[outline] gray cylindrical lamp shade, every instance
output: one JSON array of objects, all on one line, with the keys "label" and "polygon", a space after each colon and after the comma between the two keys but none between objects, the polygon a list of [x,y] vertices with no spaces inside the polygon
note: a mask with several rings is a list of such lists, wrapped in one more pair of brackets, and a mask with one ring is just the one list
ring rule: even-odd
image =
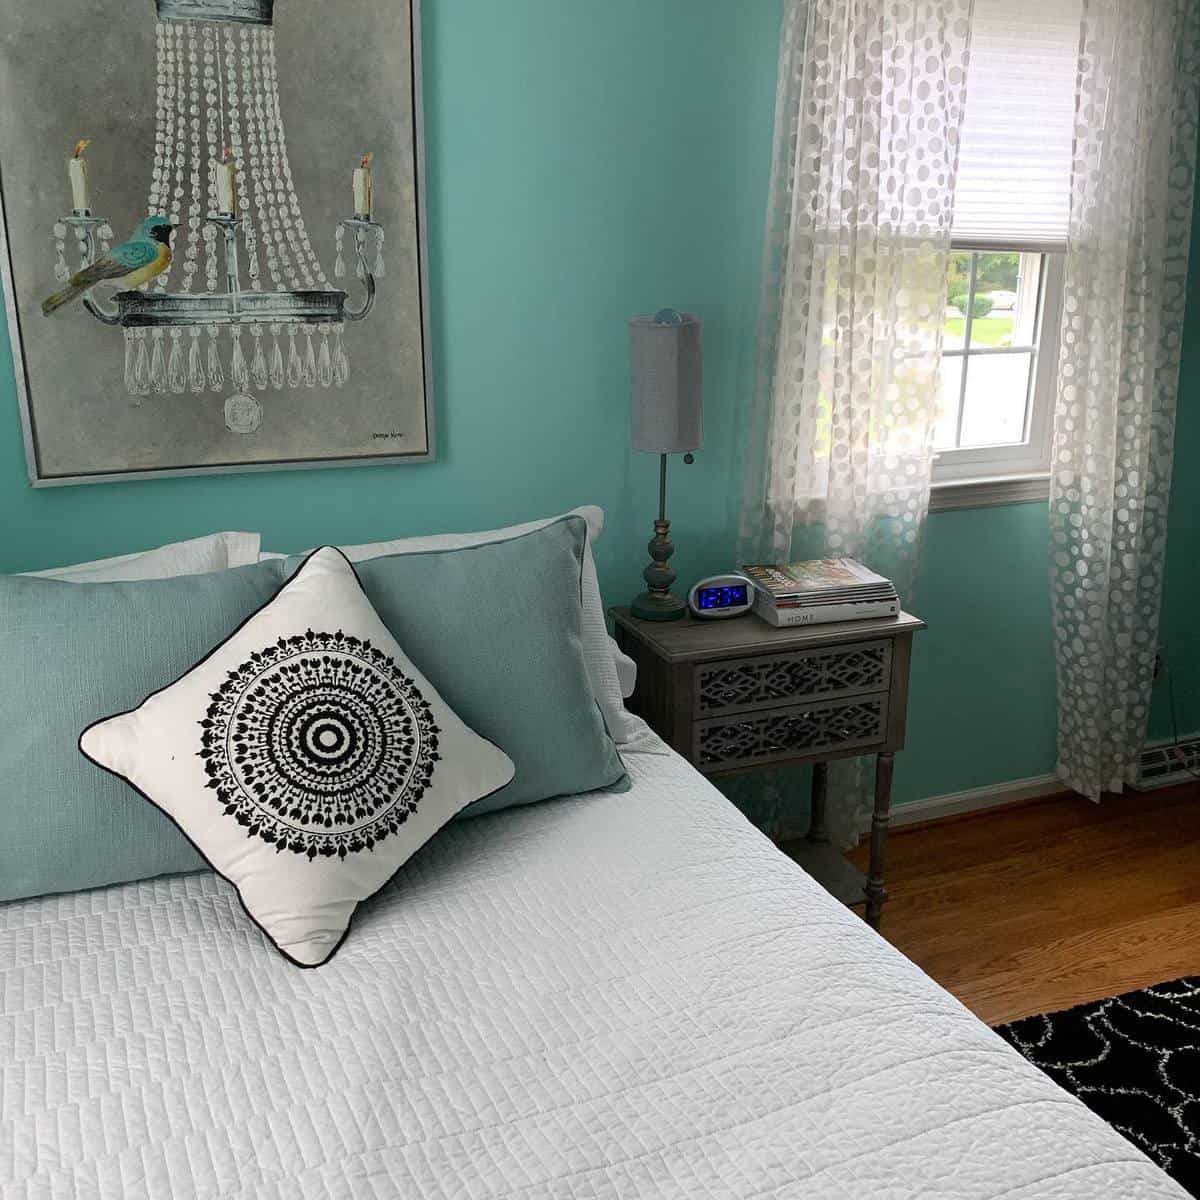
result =
[{"label": "gray cylindrical lamp shade", "polygon": [[679,323],[661,323],[652,315],[638,315],[630,320],[632,379],[632,408],[631,441],[633,449],[658,454],[686,452],[699,449],[703,442],[702,395],[702,322],[692,314],[683,314]]}]

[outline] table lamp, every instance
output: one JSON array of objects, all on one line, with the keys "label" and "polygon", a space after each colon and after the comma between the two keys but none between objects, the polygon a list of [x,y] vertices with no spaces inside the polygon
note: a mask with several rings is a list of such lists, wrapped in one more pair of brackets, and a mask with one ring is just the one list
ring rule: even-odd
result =
[{"label": "table lamp", "polygon": [[634,316],[629,322],[632,372],[632,404],[631,443],[634,450],[660,455],[659,513],[648,548],[651,560],[642,573],[649,589],[635,597],[630,612],[640,619],[662,621],[683,617],[687,602],[669,591],[677,575],[668,565],[674,551],[666,509],[667,455],[683,452],[685,464],[693,461],[692,451],[700,448],[703,441],[702,400],[702,322],[695,316],[664,308],[653,315]]}]

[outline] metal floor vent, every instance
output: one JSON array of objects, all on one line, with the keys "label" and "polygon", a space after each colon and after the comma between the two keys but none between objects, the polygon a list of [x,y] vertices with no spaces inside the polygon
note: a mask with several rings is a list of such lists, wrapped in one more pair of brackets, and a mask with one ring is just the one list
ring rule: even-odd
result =
[{"label": "metal floor vent", "polygon": [[1169,741],[1152,744],[1143,749],[1140,760],[1137,788],[1147,790],[1188,781],[1200,779],[1200,735],[1181,739],[1177,744]]}]

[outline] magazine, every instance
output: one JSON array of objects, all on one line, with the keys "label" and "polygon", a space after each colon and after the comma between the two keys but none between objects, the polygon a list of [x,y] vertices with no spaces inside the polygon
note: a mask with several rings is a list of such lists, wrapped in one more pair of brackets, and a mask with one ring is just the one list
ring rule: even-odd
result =
[{"label": "magazine", "polygon": [[761,592],[775,601],[792,600],[825,603],[841,600],[894,599],[897,593],[891,582],[851,558],[842,557],[810,560],[785,564],[750,564],[742,566],[741,570]]}]

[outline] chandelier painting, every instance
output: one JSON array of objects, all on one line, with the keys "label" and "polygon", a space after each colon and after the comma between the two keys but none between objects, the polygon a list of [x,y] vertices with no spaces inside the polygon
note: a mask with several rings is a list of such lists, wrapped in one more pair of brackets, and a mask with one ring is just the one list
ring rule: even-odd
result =
[{"label": "chandelier painting", "polygon": [[[385,308],[385,228],[377,216],[378,159],[367,144],[347,153],[344,131],[336,189],[342,212],[315,227],[293,172],[299,140],[282,94],[283,57],[277,53],[275,11],[292,5],[320,28],[329,25],[323,6],[304,0],[110,0],[137,11],[153,30],[154,85],[144,120],[143,186],[134,209],[111,210],[94,184],[110,142],[81,128],[58,186],[70,201],[43,229],[55,290],[41,298],[41,309],[64,344],[88,320],[120,359],[120,388],[140,409],[143,399],[187,397],[220,426],[220,437],[252,438],[274,417],[282,430],[292,409],[307,428],[314,412],[308,393],[342,416],[329,421],[334,429],[352,424],[353,408],[342,403],[358,382],[358,351],[380,358],[380,336],[354,333],[361,323],[376,324]],[[400,281],[419,323],[420,385],[424,392],[424,281],[411,268]],[[379,457],[377,442],[409,436],[372,415],[373,428],[355,436]],[[410,189],[407,263],[419,263],[416,179]],[[417,172],[419,121],[410,120],[409,161]],[[413,438],[416,459],[430,457],[428,430]],[[373,399],[380,392],[368,371],[364,388]],[[415,40],[408,61],[414,74],[420,58]],[[194,429],[198,412],[175,418]],[[304,81],[312,91],[325,86],[320,78]],[[115,139],[127,158],[131,139]],[[427,420],[427,397],[421,395],[420,416]]]}]

